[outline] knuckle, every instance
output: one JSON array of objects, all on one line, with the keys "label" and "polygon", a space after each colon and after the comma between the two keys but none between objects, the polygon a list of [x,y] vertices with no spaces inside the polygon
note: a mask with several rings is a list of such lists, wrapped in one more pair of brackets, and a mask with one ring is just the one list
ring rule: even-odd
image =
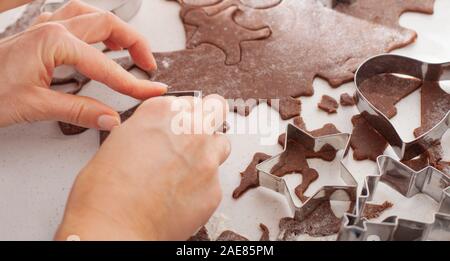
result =
[{"label": "knuckle", "polygon": [[62,7],[65,11],[69,11],[77,13],[78,12],[82,10],[82,2],[81,4],[80,0],[70,0],[67,4]]},{"label": "knuckle", "polygon": [[38,31],[48,37],[48,36],[52,36],[56,35],[59,36],[67,33],[67,29],[61,24],[56,22],[48,22],[39,26],[39,30]]},{"label": "knuckle", "polygon": [[73,103],[70,109],[70,121],[76,123],[81,123],[84,113],[86,110],[86,106],[84,103],[80,102],[76,102],[74,103]]},{"label": "knuckle", "polygon": [[42,13],[36,18],[34,22],[37,24],[45,22],[51,17],[51,13],[49,12],[44,12]]},{"label": "knuckle", "polygon": [[107,22],[109,24],[114,23],[117,18],[112,12],[108,11],[102,11],[98,14],[100,14],[101,18],[105,20],[105,22]]}]

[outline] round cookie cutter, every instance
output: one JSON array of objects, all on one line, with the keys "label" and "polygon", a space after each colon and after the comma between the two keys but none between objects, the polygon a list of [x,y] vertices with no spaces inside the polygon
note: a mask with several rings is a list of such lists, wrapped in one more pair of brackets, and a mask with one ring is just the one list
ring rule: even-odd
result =
[{"label": "round cookie cutter", "polygon": [[[130,20],[137,14],[140,9],[142,5],[142,0],[123,0],[121,1],[120,1],[116,4],[108,9],[111,12],[126,22]],[[46,3],[46,4],[42,6],[41,11],[44,12],[53,12],[59,8],[68,1],[61,1],[63,2],[58,2]]]}]

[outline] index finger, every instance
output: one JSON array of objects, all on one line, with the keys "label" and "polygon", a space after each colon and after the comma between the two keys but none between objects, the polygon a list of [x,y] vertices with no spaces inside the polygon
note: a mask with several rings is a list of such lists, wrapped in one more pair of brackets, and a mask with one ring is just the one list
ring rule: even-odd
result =
[{"label": "index finger", "polygon": [[[88,44],[82,41],[66,31],[61,25],[56,26],[57,24],[51,25],[49,24],[45,26],[53,31],[49,37],[56,37],[57,41],[50,41],[46,40],[47,44],[42,46],[44,55],[44,62],[48,67],[53,68],[62,64],[73,65],[82,74],[89,78],[103,83],[115,90],[119,92],[133,97],[139,99],[146,99],[153,96],[161,95],[167,91],[167,85],[146,80],[142,80],[138,79],[119,65],[110,59],[104,54]],[[46,33],[50,33],[47,29]]]},{"label": "index finger", "polygon": [[82,15],[66,20],[59,22],[63,25],[73,34],[80,39],[88,43],[95,43],[99,42],[110,41],[123,48],[126,48],[138,66],[145,70],[149,71],[156,68],[156,63],[151,51],[149,44],[146,38],[126,23],[116,16],[109,12],[103,12],[101,13],[93,13]]}]

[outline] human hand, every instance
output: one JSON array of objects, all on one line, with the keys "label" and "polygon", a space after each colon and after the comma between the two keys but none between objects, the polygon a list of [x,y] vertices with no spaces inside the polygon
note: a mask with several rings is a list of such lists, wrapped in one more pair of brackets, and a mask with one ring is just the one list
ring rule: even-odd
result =
[{"label": "human hand", "polygon": [[53,13],[43,13],[37,20],[36,24],[24,32],[0,41],[0,110],[0,128],[17,123],[51,120],[61,121],[88,128],[95,128],[105,130],[109,130],[120,123],[120,118],[116,111],[108,106],[94,99],[57,92],[49,89],[54,69],[58,66],[63,64],[72,65],[81,73],[92,79],[103,83],[115,90],[138,99],[145,99],[165,93],[167,88],[164,84],[138,79],[89,44],[103,42],[112,50],[116,50],[124,48],[128,49],[135,63],[144,70],[155,70],[156,64],[147,42],[141,35],[111,13],[102,11],[87,5],[80,1],[72,1]]},{"label": "human hand", "polygon": [[23,5],[32,1],[33,0],[10,0],[8,1],[0,1],[0,12],[1,12],[14,8],[18,6]]},{"label": "human hand", "polygon": [[[58,240],[65,240],[72,235],[77,235],[82,240],[186,240],[208,221],[221,200],[221,191],[216,169],[226,160],[230,152],[230,145],[224,134],[213,134],[223,123],[228,110],[226,102],[220,97],[215,95],[203,98],[203,108],[192,106],[193,102],[202,103],[196,98],[187,98],[161,97],[149,99],[140,106],[132,117],[120,126],[115,127],[94,158],[79,175],[71,192],[63,221],[55,237]],[[187,124],[187,129],[203,130],[202,134],[177,134],[175,126],[181,114],[186,118],[203,119],[203,125],[197,121]],[[182,113],[173,109],[183,102],[187,104]]]}]

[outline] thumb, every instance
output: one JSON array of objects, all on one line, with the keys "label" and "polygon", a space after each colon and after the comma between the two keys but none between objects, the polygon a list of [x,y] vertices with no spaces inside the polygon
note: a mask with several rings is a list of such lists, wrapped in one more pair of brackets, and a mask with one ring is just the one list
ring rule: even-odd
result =
[{"label": "thumb", "polygon": [[94,99],[87,97],[74,95],[58,92],[48,89],[40,89],[41,95],[44,95],[45,107],[44,112],[38,120],[52,120],[59,121],[87,128],[93,128],[101,130],[109,131],[114,127],[120,125],[120,117],[117,112],[108,106]]}]

